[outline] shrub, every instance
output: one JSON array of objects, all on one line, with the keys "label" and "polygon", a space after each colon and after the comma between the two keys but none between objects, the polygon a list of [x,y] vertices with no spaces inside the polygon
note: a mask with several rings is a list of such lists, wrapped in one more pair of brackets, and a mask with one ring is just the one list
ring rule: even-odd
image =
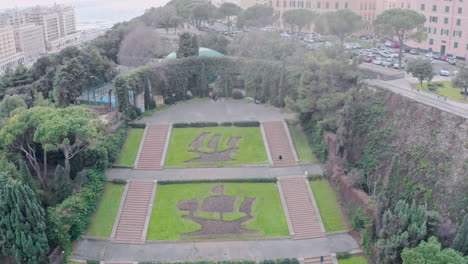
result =
[{"label": "shrub", "polygon": [[244,98],[244,94],[243,96],[242,92],[238,91],[234,91],[232,94],[232,98],[237,100],[242,99]]},{"label": "shrub", "polygon": [[351,257],[351,254],[347,252],[337,252],[336,254],[336,258],[339,259],[346,259]]},{"label": "shrub", "polygon": [[233,122],[223,122],[222,121],[221,126],[233,126]]},{"label": "shrub", "polygon": [[258,127],[260,126],[260,122],[258,121],[236,121],[232,123],[234,124],[232,125],[239,127]]},{"label": "shrub", "polygon": [[191,180],[166,180],[158,181],[158,184],[163,185],[182,184],[203,183],[276,183],[278,179],[274,178],[252,178],[248,179],[213,179]]},{"label": "shrub", "polygon": [[173,126],[175,128],[184,128],[189,127],[189,123],[174,123]]},{"label": "shrub", "polygon": [[89,264],[100,264],[100,261],[96,260],[87,260],[86,263]]},{"label": "shrub", "polygon": [[189,127],[217,127],[218,125],[218,123],[216,122],[195,122],[193,123],[189,123]]},{"label": "shrub", "polygon": [[146,128],[146,124],[144,123],[129,123],[128,125],[132,128],[144,128],[142,129]]},{"label": "shrub", "polygon": [[125,185],[127,184],[127,180],[123,179],[112,179],[111,182],[115,184]]}]

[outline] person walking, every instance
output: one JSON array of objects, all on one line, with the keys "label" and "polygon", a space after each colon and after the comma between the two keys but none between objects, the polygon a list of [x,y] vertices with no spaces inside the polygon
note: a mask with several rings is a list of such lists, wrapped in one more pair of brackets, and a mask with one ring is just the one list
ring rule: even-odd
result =
[{"label": "person walking", "polygon": [[323,264],[324,258],[323,256],[320,256],[320,264]]},{"label": "person walking", "polygon": [[283,159],[282,155],[279,155],[278,160],[280,161],[284,160]]}]

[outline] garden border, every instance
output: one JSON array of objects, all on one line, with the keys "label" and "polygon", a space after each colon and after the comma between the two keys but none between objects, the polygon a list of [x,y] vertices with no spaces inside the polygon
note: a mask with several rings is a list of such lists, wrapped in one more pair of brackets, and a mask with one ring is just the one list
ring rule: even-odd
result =
[{"label": "garden border", "polygon": [[116,216],[114,220],[114,223],[110,238],[109,239],[110,241],[114,240],[116,233],[117,229],[120,219],[122,211],[125,201],[128,192],[129,184],[127,179],[123,193],[121,197],[119,208]]},{"label": "garden border", "polygon": [[269,145],[267,140],[265,131],[263,123],[263,121],[260,121],[260,128],[264,144],[268,159],[269,163],[269,166],[273,165],[273,161],[272,159],[270,150]]},{"label": "garden border", "polygon": [[276,183],[283,209],[286,220],[288,227],[289,232],[291,236],[294,236],[295,234],[294,230],[290,217],[286,201],[279,178],[277,176],[277,183]]},{"label": "garden border", "polygon": [[297,163],[299,164],[299,160],[294,143],[290,134],[289,128],[285,120],[282,120],[283,125],[286,132],[286,133],[290,147],[291,151],[296,162]]},{"label": "garden border", "polygon": [[166,158],[169,146],[171,137],[172,135],[173,124],[171,122],[169,125],[168,131],[166,135],[165,143],[161,159],[160,164],[160,168],[164,169],[164,165],[166,160]]},{"label": "garden border", "polygon": [[308,178],[307,176],[303,176],[306,184],[306,188],[309,195],[309,199],[311,200],[312,205],[314,209],[317,213],[316,216],[319,223],[320,228],[323,234],[326,235],[326,230],[323,224],[323,220],[322,219],[321,214],[317,205],[313,191]]},{"label": "garden border", "polygon": [[136,168],[138,164],[139,160],[143,147],[145,138],[146,138],[147,132],[149,128],[149,123],[146,123],[145,125],[145,129],[142,137],[140,141],[139,147],[136,158],[135,159],[133,166],[133,168]]}]

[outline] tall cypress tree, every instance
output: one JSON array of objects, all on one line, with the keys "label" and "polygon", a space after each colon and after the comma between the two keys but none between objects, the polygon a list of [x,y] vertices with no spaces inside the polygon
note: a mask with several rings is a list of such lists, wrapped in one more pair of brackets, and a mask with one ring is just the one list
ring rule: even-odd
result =
[{"label": "tall cypress tree", "polygon": [[57,200],[59,203],[66,199],[71,193],[72,185],[71,180],[69,176],[66,172],[63,166],[59,165],[56,168],[54,178],[54,189],[56,194]]},{"label": "tall cypress tree", "polygon": [[14,257],[19,263],[37,264],[45,262],[45,255],[49,249],[46,234],[45,213],[34,192],[28,185],[22,184],[13,180],[7,175],[3,173],[0,176],[0,250],[2,254]]},{"label": "tall cypress tree", "polygon": [[468,255],[468,212],[464,217],[462,222],[459,227],[458,226],[457,232],[452,245],[452,248],[463,253],[464,255]]},{"label": "tall cypress tree", "polygon": [[28,168],[25,162],[21,162],[20,167],[20,173],[21,179],[23,184],[28,186],[34,191],[36,190],[36,186],[29,169]]}]

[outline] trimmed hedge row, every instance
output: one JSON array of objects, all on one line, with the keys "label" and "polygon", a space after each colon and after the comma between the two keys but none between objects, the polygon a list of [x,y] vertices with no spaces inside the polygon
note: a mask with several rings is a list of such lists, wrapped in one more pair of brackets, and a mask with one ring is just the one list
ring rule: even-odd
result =
[{"label": "trimmed hedge row", "polygon": [[212,179],[190,180],[166,180],[158,181],[158,184],[161,185],[183,184],[204,183],[276,183],[278,179],[274,178],[248,178],[244,179]]},{"label": "trimmed hedge row", "polygon": [[[252,260],[232,261],[209,261],[187,262],[181,262],[171,263],[174,264],[258,264],[299,264],[299,261],[295,258],[290,259],[288,258],[284,258],[286,259],[266,260],[257,262]],[[171,264],[168,262],[139,262],[139,264]]]},{"label": "trimmed hedge row", "polygon": [[214,122],[203,122],[183,123],[174,123],[173,126],[175,128],[199,127],[215,127],[220,125],[221,126],[227,126],[248,127],[259,127],[261,122],[257,121],[236,121],[234,122],[224,122],[220,123]]},{"label": "trimmed hedge row", "polygon": [[143,128],[143,130],[146,126],[146,124],[144,123],[129,123],[128,126],[132,128]]}]

